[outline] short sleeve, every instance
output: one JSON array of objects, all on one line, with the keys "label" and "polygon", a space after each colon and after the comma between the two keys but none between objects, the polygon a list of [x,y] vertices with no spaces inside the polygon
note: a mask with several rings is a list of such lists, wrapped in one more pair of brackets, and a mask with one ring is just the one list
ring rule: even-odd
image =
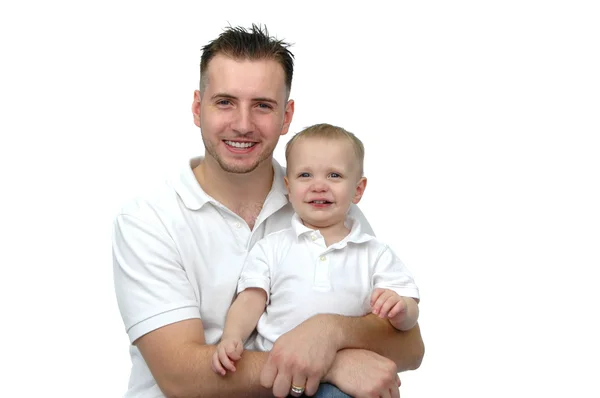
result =
[{"label": "short sleeve", "polygon": [[274,248],[269,243],[267,239],[263,238],[255,244],[248,254],[245,261],[239,278],[237,291],[239,293],[248,288],[262,288],[267,294],[267,302],[269,302],[270,295],[271,273],[271,269],[274,257],[272,252]]},{"label": "short sleeve", "polygon": [[385,246],[378,258],[374,268],[372,283],[373,288],[383,288],[392,290],[401,296],[414,298],[418,300],[420,299],[418,288],[410,271],[389,247]]},{"label": "short sleeve", "polygon": [[127,332],[132,343],[145,334],[166,325],[187,319],[200,318],[199,302],[180,261],[180,256],[172,239],[158,219],[153,221],[145,221],[131,215],[122,214],[115,218],[113,236],[113,266],[115,290],[119,307]]}]

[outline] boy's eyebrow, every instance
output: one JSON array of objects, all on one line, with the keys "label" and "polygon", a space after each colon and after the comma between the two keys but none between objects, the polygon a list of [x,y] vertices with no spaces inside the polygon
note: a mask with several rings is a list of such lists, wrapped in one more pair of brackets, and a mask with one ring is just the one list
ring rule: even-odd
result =
[{"label": "boy's eyebrow", "polygon": [[[210,99],[221,98],[236,100],[239,98],[235,96],[230,94],[224,93],[215,93]],[[252,98],[252,101],[257,102],[267,102],[276,105],[279,103],[274,99],[266,97],[255,97],[257,98]]]}]

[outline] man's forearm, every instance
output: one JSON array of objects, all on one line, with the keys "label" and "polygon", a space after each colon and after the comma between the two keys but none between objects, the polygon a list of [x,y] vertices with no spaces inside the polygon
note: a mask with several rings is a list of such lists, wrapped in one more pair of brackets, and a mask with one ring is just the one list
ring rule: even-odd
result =
[{"label": "man's forearm", "polygon": [[400,331],[393,327],[387,319],[382,319],[372,314],[361,317],[349,317],[328,314],[316,316],[323,317],[323,322],[333,323],[335,328],[340,331],[340,347],[345,348],[359,348],[369,350],[388,358],[396,363],[399,372],[416,369],[420,366],[424,353],[424,347],[418,323],[414,328],[407,331]]},{"label": "man's forearm", "polygon": [[256,397],[272,397],[271,391],[262,387],[260,383],[260,372],[267,358],[267,353],[250,351],[244,351],[241,359],[236,362],[236,372],[229,372],[224,376],[219,375],[212,371],[210,364],[212,356],[215,351],[215,346],[203,345],[191,345],[186,348],[186,352],[181,354],[180,359],[186,358],[171,364],[177,363],[177,366],[171,366],[168,370],[164,368],[162,374],[156,374],[155,377],[159,386],[167,398],[174,397],[188,397],[192,398],[199,397],[237,397],[241,396]]}]

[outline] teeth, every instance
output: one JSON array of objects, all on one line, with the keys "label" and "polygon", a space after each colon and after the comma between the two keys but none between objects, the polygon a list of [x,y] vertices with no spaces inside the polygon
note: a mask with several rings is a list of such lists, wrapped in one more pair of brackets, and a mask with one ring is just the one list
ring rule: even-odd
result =
[{"label": "teeth", "polygon": [[328,201],[320,200],[319,200],[312,201],[316,204],[324,204]]},{"label": "teeth", "polygon": [[255,143],[249,142],[241,142],[229,141],[225,141],[226,144],[237,148],[247,148],[251,147],[255,145]]}]

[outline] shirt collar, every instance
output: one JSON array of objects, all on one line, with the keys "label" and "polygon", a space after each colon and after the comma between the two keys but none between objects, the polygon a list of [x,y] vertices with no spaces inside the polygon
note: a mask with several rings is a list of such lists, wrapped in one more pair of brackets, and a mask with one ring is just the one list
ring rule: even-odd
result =
[{"label": "shirt collar", "polygon": [[[361,243],[369,241],[374,238],[374,236],[362,231],[360,222],[356,217],[348,216],[345,221],[346,227],[350,229],[350,233],[341,241],[330,246],[333,248],[342,248],[346,246],[346,244],[350,242],[355,243]],[[300,239],[301,236],[308,236],[312,233],[317,233],[321,235],[318,230],[314,230],[305,226],[297,213],[294,213],[292,218],[291,225],[296,237]]]},{"label": "shirt collar", "polygon": [[[191,159],[187,165],[172,182],[172,186],[185,206],[191,210],[198,210],[203,207],[207,202],[218,203],[215,199],[210,196],[202,189],[195,176],[192,170],[196,167],[203,161],[204,157],[197,157]],[[273,201],[269,205],[273,205],[279,208],[288,203],[287,192],[284,181],[285,169],[274,159],[272,159],[274,173],[274,177],[272,187],[267,197],[265,204],[266,208],[267,202]]]}]

